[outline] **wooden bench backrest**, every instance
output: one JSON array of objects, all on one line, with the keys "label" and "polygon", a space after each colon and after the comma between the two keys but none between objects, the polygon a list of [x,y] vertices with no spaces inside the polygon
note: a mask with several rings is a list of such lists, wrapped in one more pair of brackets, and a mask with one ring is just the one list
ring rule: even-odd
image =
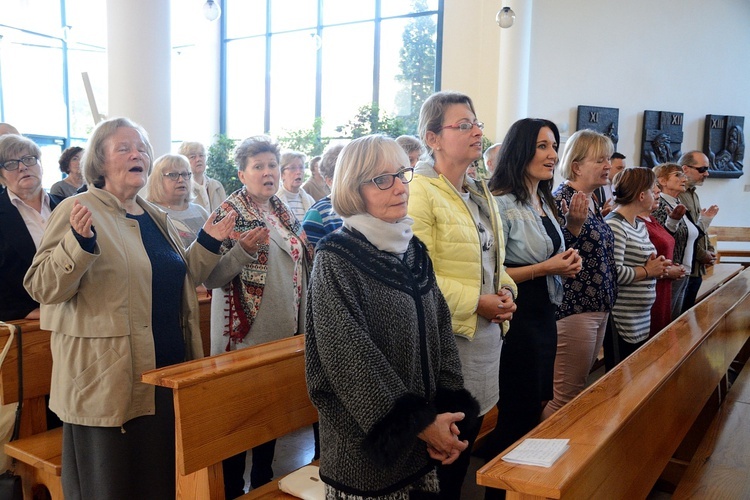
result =
[{"label": "wooden bench backrest", "polygon": [[725,373],[730,363],[750,337],[750,271],[744,271],[670,325],[640,350],[628,358],[555,414],[524,437],[570,439],[570,449],[550,468],[516,465],[504,462],[498,456],[477,473],[478,484],[509,490],[508,498],[529,498],[645,498]]},{"label": "wooden bench backrest", "polygon": [[184,475],[206,468],[236,454],[314,423],[317,419],[317,412],[308,397],[304,368],[304,336],[297,336],[277,341],[144,373],[141,379],[145,382],[174,389],[175,406],[177,471]]},{"label": "wooden bench backrest", "polygon": [[708,231],[710,235],[716,235],[718,241],[748,242],[750,242],[750,227],[732,227],[710,226]]},{"label": "wooden bench backrest", "polygon": [[[12,323],[19,325],[22,331],[22,346],[24,359],[23,370],[24,383],[23,387],[25,399],[49,395],[52,366],[52,359],[50,349],[50,331],[40,330],[38,321],[17,321]],[[13,343],[0,369],[0,404],[6,404],[18,402],[18,362],[17,339],[14,335]],[[0,349],[7,344],[9,336],[8,328],[0,327]]]},{"label": "wooden bench backrest", "polygon": [[[24,401],[19,436],[24,437],[47,431],[47,424],[45,397],[50,393],[50,388],[52,368],[52,359],[50,349],[50,331],[40,330],[38,321],[21,320],[12,322],[20,326],[22,331],[23,365],[23,395]],[[6,404],[18,402],[18,362],[17,339],[14,335],[14,340],[0,369],[0,404]],[[5,346],[9,337],[9,332],[7,328],[0,328],[0,347]]]}]

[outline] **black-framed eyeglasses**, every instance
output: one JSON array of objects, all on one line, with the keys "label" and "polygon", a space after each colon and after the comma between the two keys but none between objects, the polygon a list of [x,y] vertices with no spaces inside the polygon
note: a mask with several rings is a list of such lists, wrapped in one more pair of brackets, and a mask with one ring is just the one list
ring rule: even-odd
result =
[{"label": "black-framed eyeglasses", "polygon": [[192,176],[192,172],[171,172],[169,173],[164,173],[163,176],[169,178],[174,181],[178,181],[180,177],[184,178],[187,182]]},{"label": "black-framed eyeglasses", "polygon": [[469,131],[475,126],[481,130],[485,129],[484,128],[484,123],[476,120],[473,122],[463,122],[450,125],[447,125],[440,127],[440,130],[447,129],[455,129],[459,130],[463,132]]},{"label": "black-framed eyeglasses", "polygon": [[710,169],[708,168],[710,167],[706,166],[697,167],[689,165],[684,165],[686,166],[697,171],[701,174],[705,173]]},{"label": "black-framed eyeglasses", "polygon": [[375,177],[370,180],[364,182],[367,183],[371,182],[381,190],[386,190],[391,188],[394,184],[396,178],[399,178],[403,184],[410,183],[413,177],[414,168],[409,167],[400,169],[394,174],[383,174]]},{"label": "black-framed eyeglasses", "polygon": [[8,160],[4,162],[0,165],[3,168],[8,171],[14,171],[18,169],[20,163],[23,163],[25,166],[30,167],[37,165],[38,161],[38,157],[31,155],[26,155],[21,158],[12,160]]}]

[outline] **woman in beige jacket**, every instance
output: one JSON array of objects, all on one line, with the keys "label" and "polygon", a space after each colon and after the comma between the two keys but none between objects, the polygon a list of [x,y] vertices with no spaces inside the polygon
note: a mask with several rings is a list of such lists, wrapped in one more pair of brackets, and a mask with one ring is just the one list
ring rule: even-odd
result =
[{"label": "woman in beige jacket", "polygon": [[170,391],[140,383],[141,372],[202,356],[196,286],[204,280],[220,258],[218,252],[221,240],[229,234],[233,221],[213,225],[213,217],[205,225],[196,242],[184,251],[179,235],[166,214],[137,195],[152,167],[151,148],[144,130],[127,119],[119,118],[100,123],[92,134],[84,159],[84,170],[89,186],[88,192],[67,199],[54,212],[24,283],[31,296],[41,303],[41,327],[52,332],[51,343],[53,366],[50,407],[63,421],[62,487],[66,498],[128,499],[133,498],[173,498],[175,493],[174,444],[174,418]]}]

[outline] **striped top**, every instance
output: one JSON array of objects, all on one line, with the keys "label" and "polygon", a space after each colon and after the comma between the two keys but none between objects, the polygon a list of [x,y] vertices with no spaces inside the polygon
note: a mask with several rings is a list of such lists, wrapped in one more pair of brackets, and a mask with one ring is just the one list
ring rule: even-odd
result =
[{"label": "striped top", "polygon": [[612,317],[618,334],[626,341],[630,343],[638,343],[647,339],[650,331],[650,310],[656,299],[656,279],[652,278],[635,281],[637,267],[645,265],[651,255],[657,252],[650,240],[645,223],[641,220],[636,218],[634,227],[623,216],[616,212],[612,212],[604,219],[610,227],[615,237],[615,244],[614,253],[619,291],[617,299],[612,310]]}]

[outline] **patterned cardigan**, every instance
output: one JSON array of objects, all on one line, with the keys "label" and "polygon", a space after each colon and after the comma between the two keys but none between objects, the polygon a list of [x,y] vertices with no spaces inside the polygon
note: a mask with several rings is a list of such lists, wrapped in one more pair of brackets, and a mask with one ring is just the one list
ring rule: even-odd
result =
[{"label": "patterned cardigan", "polygon": [[403,259],[377,249],[360,234],[346,228],[323,237],[318,245],[309,289],[306,334],[306,375],[309,394],[319,413],[321,453],[320,474],[324,482],[343,493],[367,497],[392,495],[423,477],[436,465],[428,456],[426,443],[416,437],[439,413],[463,411],[467,416],[458,426],[473,425],[478,415],[478,402],[464,389],[460,362],[452,330],[450,312],[437,284],[426,247],[414,236]]},{"label": "patterned cardigan", "polygon": [[652,216],[672,235],[675,240],[673,259],[673,263],[682,263],[688,239],[688,229],[684,218],[679,220],[676,231],[672,232],[667,228],[666,223],[672,208],[664,198],[660,198],[658,208],[652,212]]}]

